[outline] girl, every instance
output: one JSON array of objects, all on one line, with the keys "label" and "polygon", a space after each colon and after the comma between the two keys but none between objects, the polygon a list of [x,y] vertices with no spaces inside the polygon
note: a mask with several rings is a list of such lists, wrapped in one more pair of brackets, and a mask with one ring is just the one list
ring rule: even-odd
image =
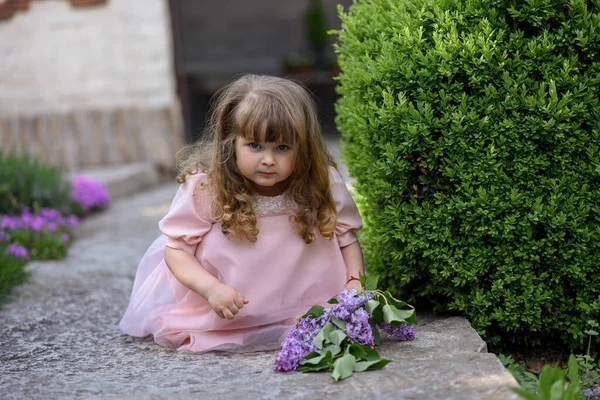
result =
[{"label": "girl", "polygon": [[362,254],[354,231],[361,228],[361,220],[355,204],[322,143],[315,104],[306,90],[291,81],[277,77],[246,75],[229,84],[217,94],[204,139],[180,151],[178,180],[181,184],[168,213],[158,224],[163,234],[152,244],[139,265],[129,305],[119,327],[131,336],[152,335],[157,343],[185,352],[199,353],[211,350],[236,352],[276,349],[299,318],[311,305],[322,304],[344,288],[358,288],[358,282],[352,278],[363,272]]}]

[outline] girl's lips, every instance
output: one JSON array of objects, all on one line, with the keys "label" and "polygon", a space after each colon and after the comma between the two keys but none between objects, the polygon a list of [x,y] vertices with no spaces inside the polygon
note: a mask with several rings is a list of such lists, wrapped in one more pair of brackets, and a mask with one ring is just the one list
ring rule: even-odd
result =
[{"label": "girl's lips", "polygon": [[275,174],[274,172],[259,172],[259,174],[266,176],[271,176]]}]

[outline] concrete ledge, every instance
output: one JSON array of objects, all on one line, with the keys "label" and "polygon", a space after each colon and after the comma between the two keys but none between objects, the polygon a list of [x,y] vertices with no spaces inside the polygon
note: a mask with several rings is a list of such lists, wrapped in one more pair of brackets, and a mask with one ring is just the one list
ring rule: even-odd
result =
[{"label": "concrete ledge", "polygon": [[139,163],[122,164],[92,169],[85,169],[77,172],[74,174],[83,174],[102,182],[108,189],[110,195],[111,201],[126,197],[153,186],[160,182],[160,177],[156,167],[150,162],[141,162]]}]

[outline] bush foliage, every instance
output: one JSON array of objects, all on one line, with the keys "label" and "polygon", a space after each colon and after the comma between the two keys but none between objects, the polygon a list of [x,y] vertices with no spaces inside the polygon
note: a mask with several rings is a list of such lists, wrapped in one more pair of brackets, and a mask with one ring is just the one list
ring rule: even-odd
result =
[{"label": "bush foliage", "polygon": [[24,208],[29,208],[35,210],[45,207],[50,207],[65,213],[70,212],[71,200],[71,188],[68,180],[64,178],[64,171],[57,167],[41,163],[33,157],[25,154],[21,155],[12,152],[4,153],[0,148],[0,214],[6,214],[10,215],[17,214]]},{"label": "bush foliage", "polygon": [[342,22],[337,49],[340,68],[337,124],[345,139],[344,155],[354,178],[366,227],[362,238],[369,270],[382,276],[385,286],[395,289],[397,295],[419,305],[429,301],[439,309],[460,310],[487,340],[505,347],[512,344],[535,345],[554,340],[573,348],[583,344],[586,321],[600,314],[600,2],[580,0],[487,0],[359,0],[346,12],[340,11]]}]

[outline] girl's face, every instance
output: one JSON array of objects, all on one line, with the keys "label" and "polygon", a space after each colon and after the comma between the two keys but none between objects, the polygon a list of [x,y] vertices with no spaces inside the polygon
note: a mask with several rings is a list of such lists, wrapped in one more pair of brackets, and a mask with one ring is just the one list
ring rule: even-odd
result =
[{"label": "girl's face", "polygon": [[235,141],[235,153],[237,165],[242,175],[252,183],[256,192],[260,195],[265,196],[276,196],[282,194],[287,187],[287,180],[292,174],[294,170],[296,161],[297,150],[291,143],[277,142],[256,141],[238,136]]}]

